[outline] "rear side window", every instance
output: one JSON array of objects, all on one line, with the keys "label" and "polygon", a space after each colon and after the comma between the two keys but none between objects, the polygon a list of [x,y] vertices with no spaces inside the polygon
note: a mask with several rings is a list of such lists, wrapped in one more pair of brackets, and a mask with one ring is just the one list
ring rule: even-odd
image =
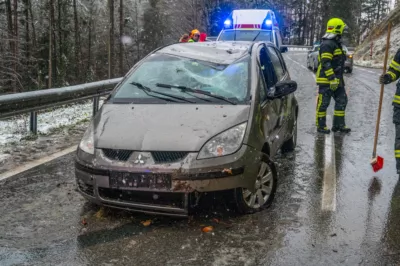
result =
[{"label": "rear side window", "polygon": [[281,60],[275,49],[271,47],[267,47],[268,51],[268,53],[270,56],[272,65],[273,65],[275,72],[275,73],[277,77],[277,81],[281,81],[285,75],[286,73],[285,69]]}]

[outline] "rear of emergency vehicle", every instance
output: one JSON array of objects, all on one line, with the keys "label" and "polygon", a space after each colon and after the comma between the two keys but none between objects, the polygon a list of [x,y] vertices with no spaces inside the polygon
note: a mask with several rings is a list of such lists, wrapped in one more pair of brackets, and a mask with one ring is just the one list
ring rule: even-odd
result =
[{"label": "rear of emergency vehicle", "polygon": [[248,10],[234,10],[226,20],[225,20],[223,29],[218,36],[217,41],[265,41],[274,43],[282,52],[287,51],[287,48],[282,46],[282,41],[276,16],[272,10],[260,10],[250,9]]}]

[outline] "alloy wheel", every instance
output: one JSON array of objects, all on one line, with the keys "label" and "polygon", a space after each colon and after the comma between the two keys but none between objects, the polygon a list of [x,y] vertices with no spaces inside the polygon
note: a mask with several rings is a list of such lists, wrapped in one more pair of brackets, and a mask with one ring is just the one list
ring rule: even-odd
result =
[{"label": "alloy wheel", "polygon": [[273,173],[270,167],[266,162],[262,162],[260,168],[255,184],[255,191],[254,193],[247,189],[243,189],[243,198],[247,206],[254,209],[257,209],[263,206],[269,199],[272,193],[273,188],[274,184]]}]

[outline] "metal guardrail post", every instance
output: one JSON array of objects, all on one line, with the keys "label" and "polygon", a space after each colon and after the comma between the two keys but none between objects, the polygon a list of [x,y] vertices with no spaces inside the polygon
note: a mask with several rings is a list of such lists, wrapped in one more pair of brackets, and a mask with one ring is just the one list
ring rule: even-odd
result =
[{"label": "metal guardrail post", "polygon": [[32,111],[31,113],[30,111],[30,132],[35,135],[37,135],[37,113],[36,111]]},{"label": "metal guardrail post", "polygon": [[94,97],[93,98],[93,116],[95,116],[99,108],[99,103],[100,97],[96,96]]}]

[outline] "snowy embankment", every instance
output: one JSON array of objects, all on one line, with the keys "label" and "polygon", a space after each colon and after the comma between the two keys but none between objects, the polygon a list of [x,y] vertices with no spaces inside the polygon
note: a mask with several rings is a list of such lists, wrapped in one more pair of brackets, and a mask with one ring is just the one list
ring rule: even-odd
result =
[{"label": "snowy embankment", "polygon": [[[24,164],[25,162],[34,160],[71,146],[76,145],[87,126],[87,121],[91,119],[92,113],[92,101],[85,101],[85,102],[69,105],[62,106],[51,110],[46,110],[38,113],[38,137],[31,136],[29,129],[29,114],[24,115],[8,119],[0,120],[0,173],[9,170],[18,165]],[[103,103],[101,99],[100,106]]]},{"label": "snowy embankment", "polygon": [[[389,51],[388,66],[393,58],[397,51],[400,47],[400,8],[398,7],[389,14],[388,17],[373,29],[373,36],[378,36],[372,38],[372,42],[369,37],[359,46],[357,48],[354,55],[354,64],[360,66],[364,67],[379,68],[383,68],[386,45],[387,35],[387,29],[389,18],[392,22],[392,25],[390,43],[390,49]],[[372,43],[372,57],[371,54],[371,41]]]},{"label": "snowy embankment", "polygon": [[[65,126],[69,126],[90,118],[92,114],[92,101],[81,104],[72,105],[62,108],[58,108],[54,110],[40,113],[38,115],[38,134],[46,135],[52,132],[52,130]],[[29,114],[18,117],[0,121],[0,147],[13,142],[17,142],[30,135],[29,130]]]}]

